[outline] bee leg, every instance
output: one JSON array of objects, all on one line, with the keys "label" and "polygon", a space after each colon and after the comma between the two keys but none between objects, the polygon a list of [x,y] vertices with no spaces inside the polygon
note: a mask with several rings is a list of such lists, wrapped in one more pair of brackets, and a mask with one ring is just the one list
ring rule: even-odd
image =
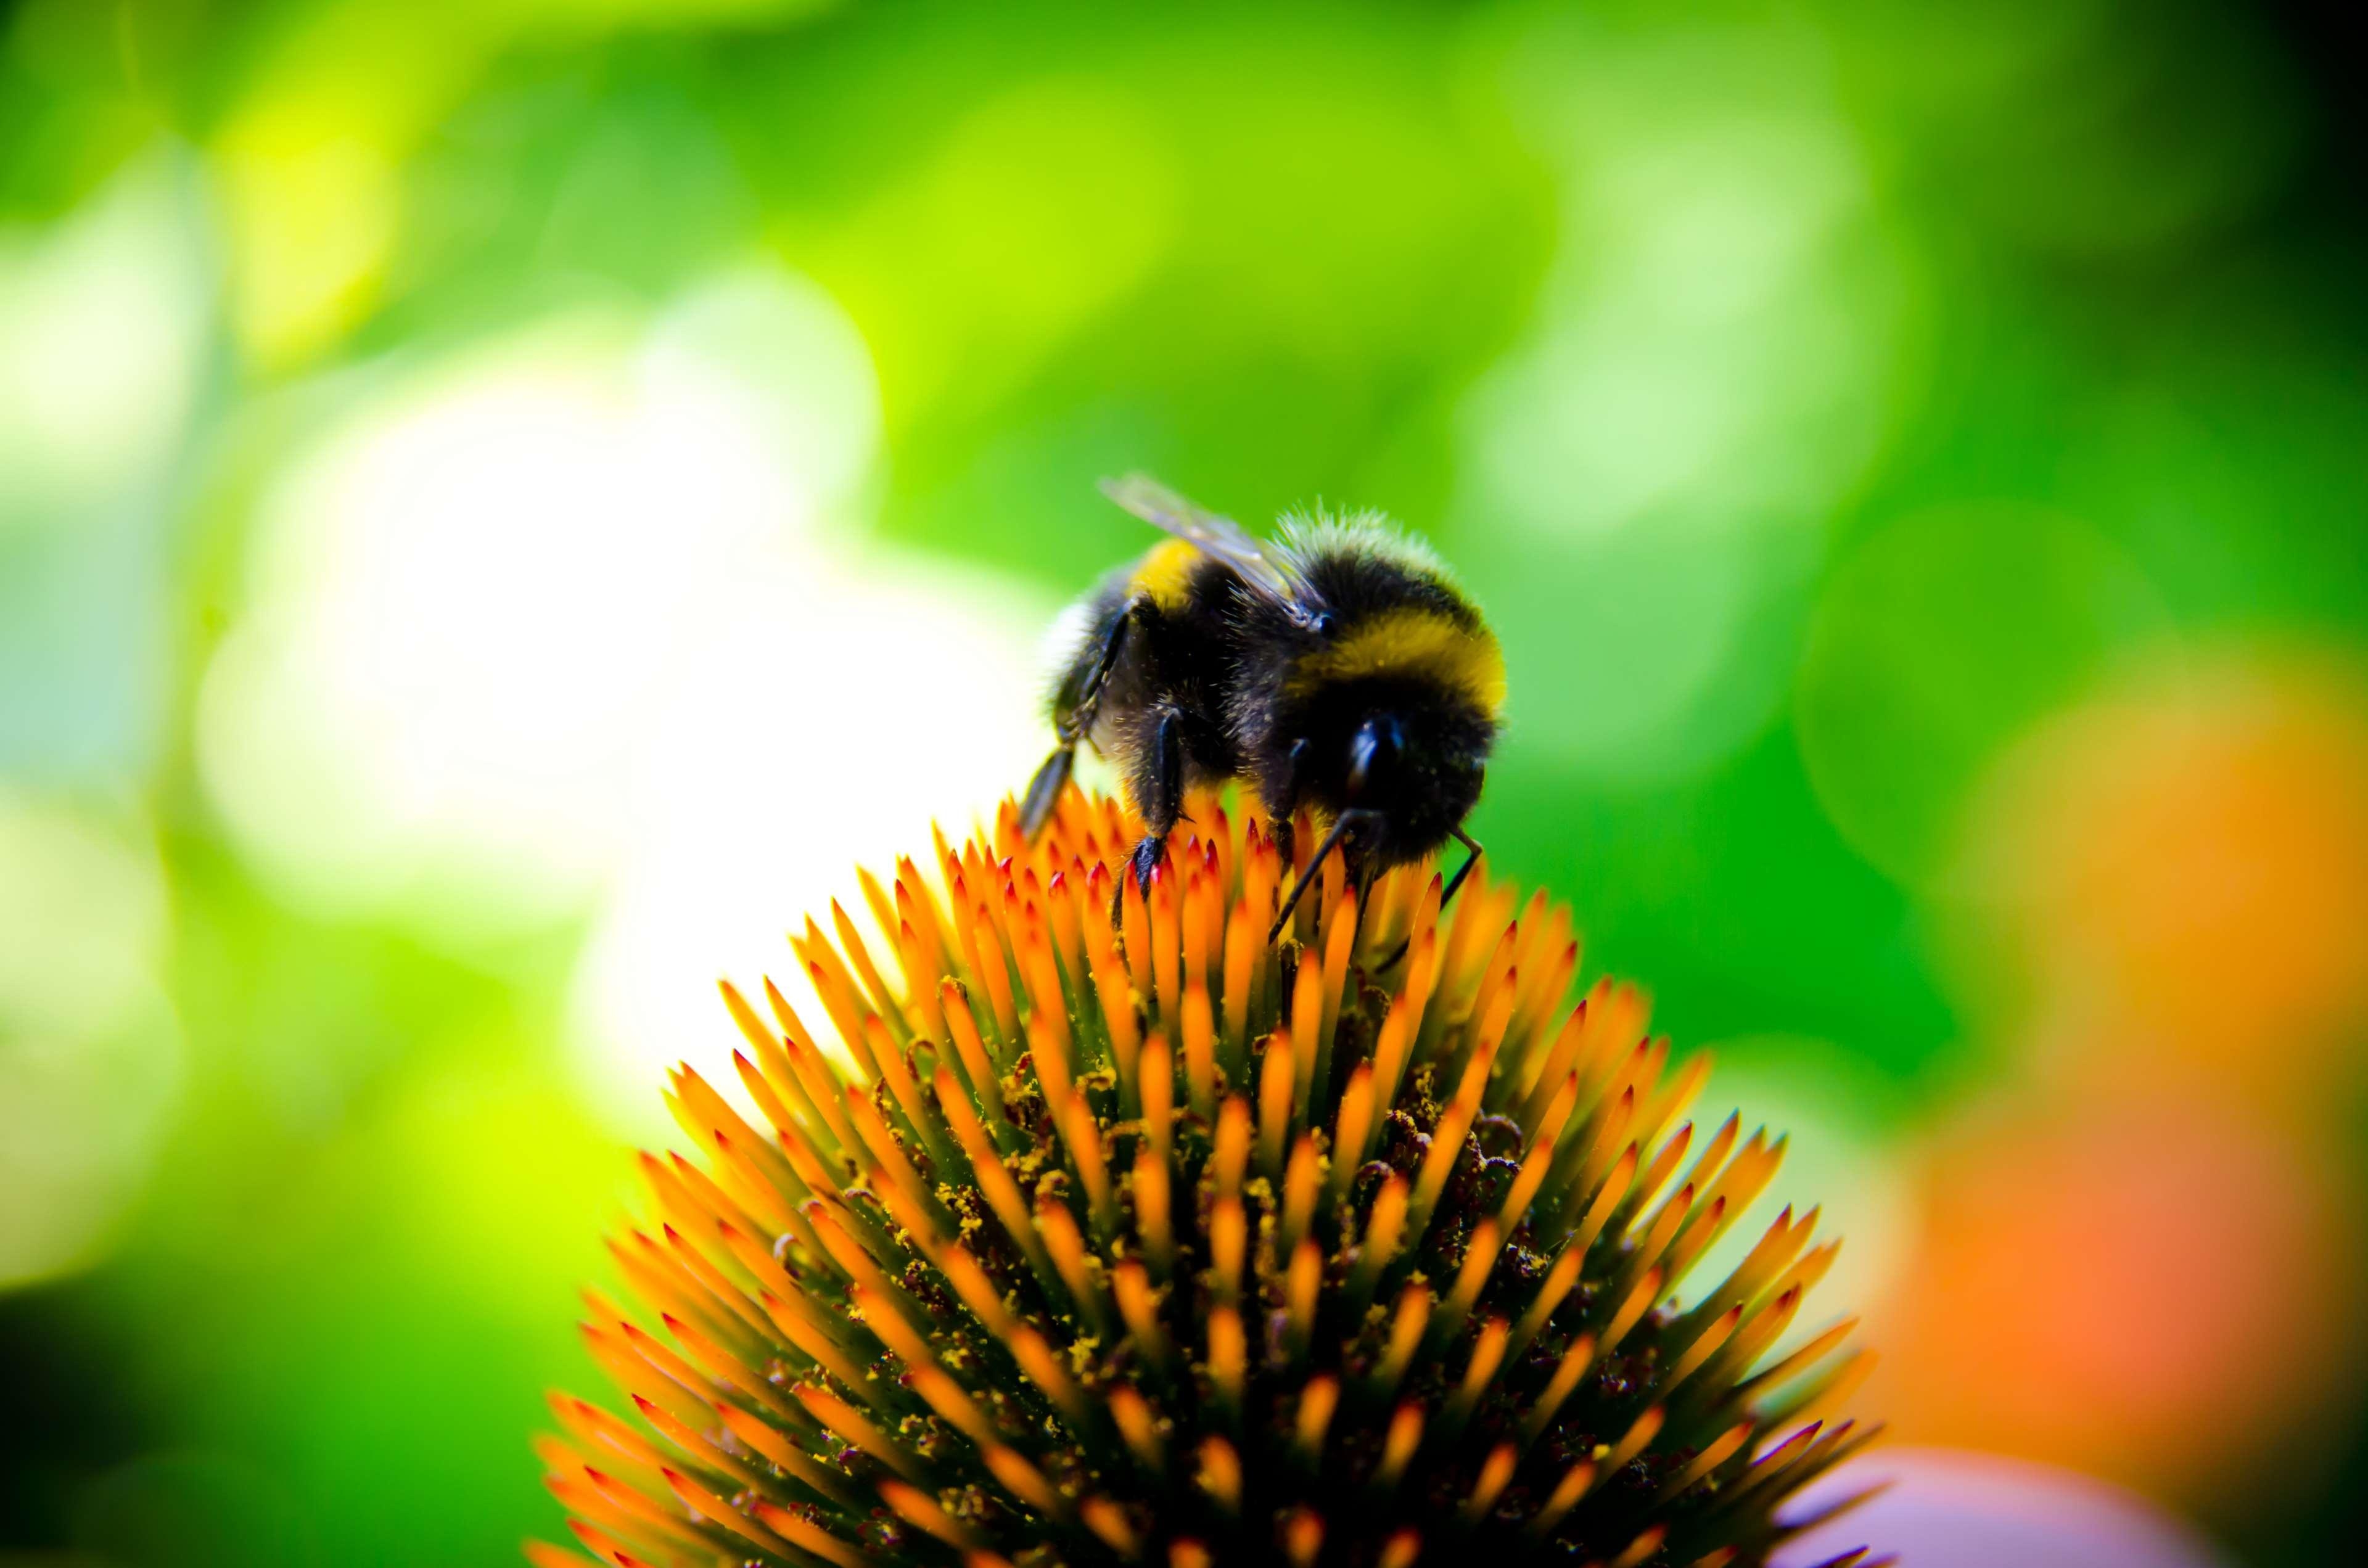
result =
[{"label": "bee leg", "polygon": [[[1442,915],[1477,863],[1482,854],[1482,846],[1459,826],[1452,835],[1470,850],[1465,861],[1452,876],[1443,889],[1440,903]],[[1404,958],[1409,948],[1412,937],[1410,932],[1408,937],[1401,942],[1390,954],[1374,966],[1375,974],[1387,970]]]},{"label": "bee leg", "polygon": [[1351,830],[1374,813],[1351,808],[1340,813],[1282,901],[1266,939],[1270,946],[1279,938],[1290,921],[1304,893],[1317,880],[1326,858]]},{"label": "bee leg", "polygon": [[1076,681],[1074,690],[1064,687],[1054,717],[1056,732],[1064,743],[1073,745],[1084,737],[1094,722],[1106,684],[1125,645],[1129,627],[1148,603],[1138,597],[1122,607],[1101,633],[1102,641],[1082,679]]},{"label": "bee leg", "polygon": [[1136,846],[1131,858],[1132,871],[1139,891],[1147,897],[1153,872],[1165,858],[1166,840],[1163,836],[1146,835]]},{"label": "bee leg", "polygon": [[1289,869],[1295,862],[1295,831],[1293,816],[1298,797],[1299,781],[1311,747],[1308,740],[1303,736],[1292,744],[1287,757],[1281,787],[1275,798],[1266,801],[1271,839],[1278,850],[1281,865]]},{"label": "bee leg", "polygon": [[1110,926],[1116,931],[1121,925],[1126,874],[1132,874],[1139,891],[1147,898],[1150,880],[1156,868],[1164,860],[1166,854],[1166,835],[1154,834],[1141,839],[1130,856],[1130,873],[1123,874],[1113,889],[1110,911]]},{"label": "bee leg", "polygon": [[1032,842],[1048,821],[1073,773],[1076,748],[1092,724],[1107,680],[1124,645],[1128,628],[1137,611],[1138,604],[1132,601],[1114,616],[1101,634],[1101,644],[1080,680],[1074,673],[1059,693],[1053,716],[1059,744],[1032,778],[1020,811],[1023,837]]},{"label": "bee leg", "polygon": [[1367,855],[1360,857],[1352,877],[1355,898],[1355,927],[1350,939],[1351,953],[1361,939],[1361,932],[1368,915],[1372,900],[1372,892],[1381,871],[1377,856]]},{"label": "bee leg", "polygon": [[1461,827],[1452,830],[1452,836],[1464,846],[1469,852],[1466,859],[1449,881],[1442,892],[1441,910],[1445,910],[1458,891],[1479,862],[1484,848]]},{"label": "bee leg", "polygon": [[1072,743],[1058,746],[1038,769],[1029,787],[1021,809],[1020,824],[1024,839],[1034,841],[1047,823],[1070,779],[1074,766],[1076,746]]},{"label": "bee leg", "polygon": [[[1177,709],[1161,709],[1149,742],[1142,750],[1142,770],[1129,781],[1130,790],[1149,831],[1133,851],[1131,865],[1138,891],[1147,897],[1152,872],[1164,858],[1166,839],[1180,817],[1184,793],[1185,775],[1182,742],[1183,716]],[[1121,901],[1113,898],[1112,925],[1119,923]]]}]

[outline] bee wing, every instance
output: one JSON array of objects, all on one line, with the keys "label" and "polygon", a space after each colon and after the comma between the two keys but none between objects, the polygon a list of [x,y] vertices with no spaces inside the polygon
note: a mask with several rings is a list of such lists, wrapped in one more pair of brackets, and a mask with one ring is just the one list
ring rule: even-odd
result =
[{"label": "bee wing", "polygon": [[1276,554],[1269,554],[1233,519],[1210,512],[1144,474],[1131,473],[1120,479],[1101,481],[1101,491],[1120,507],[1178,538],[1188,540],[1205,553],[1231,566],[1247,587],[1289,610],[1294,619],[1304,621],[1313,618],[1299,581]]}]

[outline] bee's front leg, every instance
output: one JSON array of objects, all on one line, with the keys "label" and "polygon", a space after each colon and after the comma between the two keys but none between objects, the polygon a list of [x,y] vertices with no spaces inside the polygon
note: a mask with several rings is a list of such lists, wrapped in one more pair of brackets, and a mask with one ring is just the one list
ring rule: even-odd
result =
[{"label": "bee's front leg", "polygon": [[1292,743],[1287,756],[1279,788],[1263,802],[1268,812],[1269,835],[1278,851],[1281,864],[1287,872],[1295,865],[1295,834],[1294,818],[1302,778],[1304,774],[1311,748],[1310,743],[1304,735]]},{"label": "bee's front leg", "polygon": [[1073,743],[1057,745],[1031,779],[1021,807],[1021,829],[1023,837],[1031,842],[1039,835],[1051,817],[1072,776],[1076,748]]},{"label": "bee's front leg", "polygon": [[1022,836],[1033,842],[1052,816],[1071,777],[1077,745],[1086,739],[1096,719],[1104,689],[1125,645],[1131,625],[1144,605],[1138,597],[1129,601],[1105,620],[1094,642],[1070,669],[1054,699],[1053,722],[1059,744],[1033,778],[1022,802],[1021,818]]},{"label": "bee's front leg", "polygon": [[[1129,790],[1149,831],[1133,851],[1130,865],[1138,891],[1147,899],[1152,873],[1165,857],[1166,841],[1181,814],[1185,785],[1182,712],[1172,707],[1157,709],[1151,731],[1141,752]],[[1123,882],[1113,895],[1111,917],[1114,927],[1121,921]]]},{"label": "bee's front leg", "polygon": [[[1460,825],[1452,831],[1452,836],[1467,847],[1469,853],[1465,860],[1447,881],[1441,897],[1440,908],[1443,914],[1481,858],[1482,846]],[[1377,974],[1390,968],[1407,953],[1412,938],[1411,933],[1372,968]]]},{"label": "bee's front leg", "polygon": [[1076,667],[1063,693],[1055,717],[1056,730],[1064,743],[1073,744],[1087,735],[1096,718],[1103,692],[1127,642],[1129,631],[1136,619],[1148,611],[1148,601],[1139,596],[1127,601],[1101,630],[1099,644]]},{"label": "bee's front leg", "polygon": [[1165,858],[1166,842],[1164,835],[1147,835],[1138,843],[1131,856],[1131,869],[1139,891],[1147,898],[1149,893],[1149,883],[1154,871]]}]

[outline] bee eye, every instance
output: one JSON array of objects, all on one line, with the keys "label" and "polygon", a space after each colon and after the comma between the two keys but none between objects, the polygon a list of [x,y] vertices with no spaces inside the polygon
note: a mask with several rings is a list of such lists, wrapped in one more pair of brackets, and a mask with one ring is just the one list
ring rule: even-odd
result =
[{"label": "bee eye", "polygon": [[1311,630],[1316,637],[1329,639],[1336,630],[1336,620],[1331,613],[1318,611],[1310,623]]}]

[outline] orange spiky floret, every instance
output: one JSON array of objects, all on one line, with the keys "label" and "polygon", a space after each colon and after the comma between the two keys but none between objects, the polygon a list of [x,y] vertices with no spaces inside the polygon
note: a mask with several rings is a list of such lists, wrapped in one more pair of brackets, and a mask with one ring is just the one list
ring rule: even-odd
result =
[{"label": "orange spiky floret", "polygon": [[[759,1128],[686,1064],[666,1096],[700,1157],[642,1158],[655,1212],[611,1249],[648,1322],[592,1293],[585,1342],[643,1417],[638,1426],[564,1394],[552,1399],[564,1435],[537,1444],[578,1542],[615,1564],[758,1564],[1414,1563],[1474,1551],[1624,1565],[1758,1564],[1787,1536],[1777,1506],[1873,1434],[1816,1422],[1867,1369],[1842,1324],[1778,1352],[1835,1244],[1809,1245],[1816,1217],[1783,1211],[1734,1271],[1681,1311],[1671,1292],[1773,1177],[1785,1146],[1731,1119],[1702,1141],[1680,1117],[1704,1082],[1700,1057],[1673,1073],[1635,988],[1600,980],[1572,1005],[1579,949],[1566,911],[1474,876],[1450,914],[1431,864],[1396,869],[1366,889],[1324,876],[1273,948],[1263,939],[1292,873],[1266,824],[1202,801],[1144,892],[1123,873],[1135,831],[1115,802],[1070,790],[1038,842],[1023,843],[1008,802],[991,835],[936,846],[937,881],[901,859],[892,889],[860,880],[888,955],[884,969],[842,907],[791,939],[837,1039],[830,1054],[776,985],[723,995],[746,1047],[733,1062]],[[539,1565],[580,1559],[535,1542]]]}]

